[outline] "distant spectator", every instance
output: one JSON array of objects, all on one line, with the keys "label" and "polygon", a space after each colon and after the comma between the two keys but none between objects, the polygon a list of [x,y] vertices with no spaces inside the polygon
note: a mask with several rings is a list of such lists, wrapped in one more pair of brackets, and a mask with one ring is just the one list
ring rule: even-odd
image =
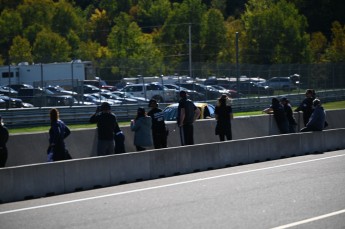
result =
[{"label": "distant spectator", "polygon": [[59,112],[56,108],[52,108],[50,111],[50,116],[51,126],[49,132],[49,142],[48,153],[52,154],[49,160],[47,161],[57,161],[71,159],[71,158],[65,145],[64,139],[70,135],[70,130],[67,125],[63,124],[65,123],[59,119]]},{"label": "distant spectator", "polygon": [[301,129],[301,132],[316,131],[321,131],[324,129],[325,125],[326,118],[326,114],[323,107],[321,105],[321,101],[318,99],[314,99],[313,102],[314,110],[308,122],[305,127]]},{"label": "distant spectator", "polygon": [[98,156],[109,155],[114,153],[115,147],[115,143],[114,141],[115,137],[115,133],[120,133],[121,130],[120,130],[115,114],[111,112],[111,107],[109,103],[105,102],[103,102],[100,107],[97,107],[95,114],[93,114],[90,118],[90,123],[97,123],[98,138],[97,151]]},{"label": "distant spectator", "polygon": [[285,134],[289,132],[288,130],[288,126],[289,126],[287,117],[283,106],[279,101],[277,98],[273,98],[272,101],[272,103],[270,107],[262,111],[265,113],[269,114],[273,114],[274,117],[279,130],[281,134]]},{"label": "distant spectator", "polygon": [[227,140],[231,140],[232,140],[231,120],[233,119],[232,107],[228,104],[230,100],[229,99],[227,95],[223,94],[218,100],[218,102],[215,108],[215,118],[217,121],[215,132],[215,134],[220,136],[219,137],[220,141],[224,141],[226,136]]},{"label": "distant spectator", "polygon": [[300,105],[295,109],[295,113],[296,112],[302,111],[303,113],[303,118],[304,126],[306,126],[313,111],[313,100],[314,100],[316,95],[315,94],[315,90],[313,89],[307,89],[305,95],[306,97]]},{"label": "distant spectator", "polygon": [[7,161],[8,156],[8,152],[6,144],[9,138],[9,134],[8,130],[5,126],[3,122],[3,120],[1,116],[0,117],[0,167],[5,167],[5,165]]},{"label": "distant spectator", "polygon": [[149,147],[153,145],[152,134],[152,120],[150,116],[147,116],[145,109],[143,107],[139,107],[137,111],[137,115],[135,119],[131,121],[131,130],[135,132],[134,137],[134,144],[136,147],[137,151],[142,151],[146,150],[146,147]]},{"label": "distant spectator", "polygon": [[151,109],[148,113],[148,114],[152,119],[152,133],[154,148],[157,149],[162,148],[166,148],[167,146],[167,139],[168,133],[167,128],[165,124],[164,118],[164,114],[162,109],[158,108],[158,104],[156,100],[152,99],[149,101],[149,105],[148,105]]},{"label": "distant spectator", "polygon": [[194,134],[193,123],[197,120],[200,115],[200,111],[190,99],[187,99],[187,95],[186,91],[180,91],[180,99],[178,107],[177,122],[178,126],[180,127],[180,131],[181,145],[193,145],[194,143]]},{"label": "distant spectator", "polygon": [[297,122],[296,121],[293,115],[293,111],[292,110],[291,105],[288,99],[284,97],[284,98],[281,99],[281,102],[283,106],[288,120],[289,126],[289,133],[295,133],[296,131]]}]

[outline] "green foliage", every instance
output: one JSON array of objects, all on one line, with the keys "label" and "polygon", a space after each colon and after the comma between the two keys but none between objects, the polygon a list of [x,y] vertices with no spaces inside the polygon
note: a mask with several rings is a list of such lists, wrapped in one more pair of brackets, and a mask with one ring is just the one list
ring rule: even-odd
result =
[{"label": "green foliage", "polygon": [[246,11],[242,17],[248,38],[249,44],[246,48],[248,57],[245,59],[249,63],[265,64],[282,63],[298,63],[309,62],[308,37],[305,31],[307,24],[306,18],[298,13],[298,11],[294,5],[283,0],[281,0],[276,3],[269,1],[261,1],[249,0]]},{"label": "green foliage", "polygon": [[12,63],[28,62],[31,63],[33,62],[33,58],[31,52],[31,47],[30,42],[26,39],[19,36],[18,36],[14,38],[12,43],[13,43],[9,51],[10,59]]},{"label": "green foliage", "polygon": [[66,40],[66,39],[55,33],[48,30],[44,30],[40,32],[39,32],[33,45],[34,61],[34,62],[43,63],[48,63],[57,61],[58,62],[62,62],[70,60],[71,50],[71,48]]},{"label": "green foliage", "polygon": [[[104,77],[117,79],[139,75],[148,75],[169,74],[177,72],[185,75],[189,59],[189,26],[191,30],[192,59],[195,76],[200,76],[202,72],[211,73],[210,66],[235,63],[236,57],[235,34],[239,32],[239,62],[252,64],[345,62],[344,33],[345,14],[343,13],[344,3],[340,0],[331,1],[327,0],[310,1],[302,0],[187,0],[97,0],[0,0],[0,65],[21,61],[47,62],[68,61],[75,59],[92,60]],[[198,62],[207,63],[199,66]],[[325,72],[317,69],[316,73]]]},{"label": "green foliage", "polygon": [[327,51],[327,53],[328,57],[331,62],[345,62],[345,26],[343,26],[338,22],[337,21],[332,24],[332,33],[333,39],[331,45]]},{"label": "green foliage", "polygon": [[210,9],[204,16],[202,20],[201,33],[200,35],[201,39],[201,44],[203,56],[203,61],[209,62],[207,61],[213,62],[218,59],[220,52],[224,49],[226,42],[226,30],[222,13],[216,9]]}]

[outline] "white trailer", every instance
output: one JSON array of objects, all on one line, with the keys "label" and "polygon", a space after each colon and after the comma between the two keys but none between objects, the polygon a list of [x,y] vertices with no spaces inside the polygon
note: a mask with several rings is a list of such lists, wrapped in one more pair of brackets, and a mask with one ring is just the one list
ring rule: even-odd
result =
[{"label": "white trailer", "polygon": [[21,63],[16,66],[4,66],[0,67],[0,85],[19,84],[29,84],[35,86],[58,85],[73,85],[75,81],[79,81],[95,79],[95,72],[91,61],[85,61],[78,60],[70,62],[53,63],[41,64],[33,64]]}]

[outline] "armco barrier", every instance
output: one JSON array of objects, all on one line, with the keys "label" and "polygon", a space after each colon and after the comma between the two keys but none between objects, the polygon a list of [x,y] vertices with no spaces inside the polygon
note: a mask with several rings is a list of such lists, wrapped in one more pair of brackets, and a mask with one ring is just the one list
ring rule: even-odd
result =
[{"label": "armco barrier", "polygon": [[12,167],[0,169],[0,183],[4,184],[0,190],[0,202],[9,202],[60,194],[127,183],[201,171],[257,162],[277,159],[317,152],[320,153],[330,150],[345,149],[345,128],[339,129],[326,130],[321,132],[299,133],[283,135],[276,135],[265,137],[201,144],[191,146],[175,147],[157,150],[150,150],[139,152],[73,160],[67,161]]},{"label": "armco barrier", "polygon": [[[26,134],[16,134],[10,136],[8,144],[9,155],[6,167],[29,164],[33,164],[45,162],[47,157],[46,152],[48,145],[48,130],[44,133]],[[237,117],[232,122],[233,140],[273,135],[278,133],[275,121],[272,115],[261,115],[259,116]],[[66,140],[66,144],[69,151],[73,158],[84,158],[92,156],[96,156],[97,134],[96,129],[73,130],[71,134]],[[218,142],[219,138],[215,134],[215,128],[216,122],[213,118],[209,120],[199,120],[194,125],[195,132],[194,137],[196,144]],[[337,110],[327,111],[327,120],[329,124],[328,129],[345,128],[345,109]],[[180,146],[179,129],[175,123],[169,123],[168,125],[170,132],[168,139],[168,147]],[[126,137],[125,143],[127,152],[135,152],[136,150],[133,144],[133,133],[128,126],[122,128]],[[299,120],[299,130],[302,126],[302,113],[295,113],[296,120]]]}]

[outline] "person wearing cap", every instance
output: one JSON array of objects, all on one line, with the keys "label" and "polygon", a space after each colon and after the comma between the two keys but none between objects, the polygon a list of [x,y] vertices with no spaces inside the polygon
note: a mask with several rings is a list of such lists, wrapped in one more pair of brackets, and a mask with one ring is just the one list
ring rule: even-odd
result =
[{"label": "person wearing cap", "polygon": [[148,106],[152,109],[146,114],[152,118],[152,132],[153,144],[155,149],[164,148],[168,147],[167,146],[167,139],[168,131],[166,125],[165,126],[164,114],[162,109],[158,108],[158,104],[156,100],[152,99],[149,102]]},{"label": "person wearing cap", "polygon": [[8,152],[6,144],[9,138],[9,133],[7,128],[5,127],[1,116],[0,117],[0,168],[3,167],[5,167],[8,156]]},{"label": "person wearing cap", "polygon": [[91,116],[89,121],[91,122],[89,123],[97,123],[98,140],[97,149],[97,154],[98,156],[109,155],[114,153],[115,145],[115,134],[120,133],[121,133],[121,129],[119,127],[115,114],[111,112],[111,107],[109,103],[105,102],[103,102],[100,107],[97,108],[96,113]]},{"label": "person wearing cap", "polygon": [[187,95],[186,91],[180,91],[180,99],[178,107],[177,119],[177,123],[180,129],[180,133],[181,145],[193,145],[194,143],[194,134],[193,123],[197,120],[200,115],[200,111],[190,99],[187,99]]},{"label": "person wearing cap", "polygon": [[134,130],[134,144],[136,147],[137,151],[142,151],[146,150],[146,147],[149,147],[153,145],[152,134],[152,120],[150,116],[147,116],[145,109],[143,107],[139,107],[137,111],[137,115],[135,119],[131,121],[130,127],[133,132]]},{"label": "person wearing cap", "polygon": [[315,99],[314,98],[313,103],[314,110],[308,122],[305,127],[300,130],[301,132],[316,131],[321,131],[324,129],[325,125],[326,118],[326,114],[323,107],[321,106],[321,102],[319,99]]},{"label": "person wearing cap", "polygon": [[289,133],[294,133],[296,132],[295,128],[296,130],[297,123],[293,115],[293,113],[291,105],[289,101],[286,97],[282,97],[280,101],[283,106],[288,120],[289,126]]},{"label": "person wearing cap", "polygon": [[300,105],[295,110],[295,112],[299,112],[302,111],[303,113],[303,122],[305,127],[308,122],[310,117],[313,112],[313,101],[315,98],[315,90],[313,89],[307,89],[305,93],[305,97],[306,97]]}]

